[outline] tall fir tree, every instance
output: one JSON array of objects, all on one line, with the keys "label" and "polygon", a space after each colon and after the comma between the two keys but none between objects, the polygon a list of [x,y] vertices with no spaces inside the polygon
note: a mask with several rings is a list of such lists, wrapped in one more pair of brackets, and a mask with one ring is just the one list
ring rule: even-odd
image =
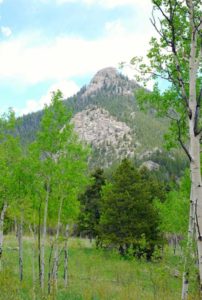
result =
[{"label": "tall fir tree", "polygon": [[103,195],[101,205],[101,217],[99,227],[99,240],[102,246],[113,246],[117,248],[122,255],[126,255],[128,251],[132,249],[133,254],[139,257],[144,254],[150,259],[156,245],[160,245],[161,241],[161,237],[159,229],[160,220],[158,216],[158,212],[153,205],[153,199],[158,196],[159,193],[152,189],[150,180],[145,181],[145,176],[142,176],[141,172],[135,168],[129,160],[124,159],[113,175],[112,182],[106,185],[103,190]]}]

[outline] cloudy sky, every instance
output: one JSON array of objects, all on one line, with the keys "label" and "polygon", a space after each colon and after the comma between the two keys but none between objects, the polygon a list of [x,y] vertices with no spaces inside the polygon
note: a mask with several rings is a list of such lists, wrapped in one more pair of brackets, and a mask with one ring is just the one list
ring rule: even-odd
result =
[{"label": "cloudy sky", "polygon": [[[82,85],[88,84],[91,78],[99,69],[111,66],[117,67],[121,61],[128,61],[135,55],[145,55],[149,41],[154,32],[149,20],[151,9],[150,0],[0,0],[0,113],[6,111],[9,107],[13,107],[18,115],[41,109],[50,99],[50,92],[60,87],[65,97],[69,96],[77,92]],[[132,77],[132,70],[124,71]]]}]

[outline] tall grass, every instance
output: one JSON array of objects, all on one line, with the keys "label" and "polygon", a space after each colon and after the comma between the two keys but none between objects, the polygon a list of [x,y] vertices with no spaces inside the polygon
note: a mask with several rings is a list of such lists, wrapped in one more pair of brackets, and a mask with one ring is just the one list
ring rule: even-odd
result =
[{"label": "tall grass", "polygon": [[[0,299],[4,300],[33,299],[86,300],[152,300],[156,299],[163,300],[172,300],[180,299],[181,295],[181,289],[183,262],[180,252],[175,257],[169,247],[164,252],[163,259],[157,259],[152,262],[146,262],[145,260],[127,259],[123,259],[115,251],[97,250],[88,240],[70,239],[69,244],[69,277],[67,289],[64,289],[62,274],[63,276],[63,256],[61,256],[59,271],[58,293],[54,292],[50,295],[41,295],[37,277],[36,285],[33,287],[32,272],[33,240],[29,238],[24,239],[24,281],[20,283],[18,277],[18,261],[17,242],[14,236],[7,236],[5,242],[3,264],[3,270],[0,274]],[[197,293],[197,288],[194,284],[190,287],[191,291],[189,299],[197,300],[199,297]],[[37,261],[35,261],[35,265],[36,277],[38,273],[37,266]],[[193,282],[196,282],[196,275],[192,272]],[[46,255],[48,260],[49,251],[49,247],[47,243],[47,251]]]}]

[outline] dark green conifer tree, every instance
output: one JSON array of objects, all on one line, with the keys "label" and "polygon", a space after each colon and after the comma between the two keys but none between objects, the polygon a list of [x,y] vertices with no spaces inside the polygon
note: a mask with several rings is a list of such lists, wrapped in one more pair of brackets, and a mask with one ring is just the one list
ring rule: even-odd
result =
[{"label": "dark green conifer tree", "polygon": [[102,169],[97,169],[92,175],[92,185],[88,186],[84,194],[81,195],[79,199],[81,205],[81,209],[78,222],[78,229],[80,233],[91,238],[93,238],[97,236],[97,227],[99,223],[100,217],[100,207],[101,193],[102,187],[105,183],[105,178]]},{"label": "dark green conifer tree", "polygon": [[125,159],[120,165],[114,173],[112,183],[108,184],[104,187],[101,205],[101,216],[99,226],[99,241],[103,247],[113,247],[118,249],[121,255],[127,255],[129,251],[134,255],[139,257],[145,254],[148,259],[150,259],[156,245],[161,245],[161,237],[159,227],[160,220],[157,209],[154,207],[153,200],[155,198],[160,194],[157,188],[157,183],[154,190],[154,179],[152,179],[147,175],[148,178],[145,177],[146,171],[140,171],[134,167],[130,161]]}]

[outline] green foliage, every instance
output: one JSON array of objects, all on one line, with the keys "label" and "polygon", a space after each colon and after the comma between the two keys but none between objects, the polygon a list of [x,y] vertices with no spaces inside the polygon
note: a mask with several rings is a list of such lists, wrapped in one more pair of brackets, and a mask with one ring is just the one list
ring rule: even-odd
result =
[{"label": "green foliage", "polygon": [[105,178],[102,169],[97,169],[91,176],[91,177],[93,181],[90,186],[88,186],[85,192],[79,197],[80,203],[80,212],[78,222],[78,230],[81,234],[89,236],[90,238],[98,236],[97,235],[97,227],[99,223],[100,217],[100,212],[101,190],[105,183]]},{"label": "green foliage", "polygon": [[[145,84],[150,80],[154,80],[156,83],[151,94],[147,94],[144,89],[137,90],[137,98],[139,99],[140,105],[147,109],[152,108],[162,117],[169,117],[170,121],[169,130],[166,135],[167,144],[169,148],[180,146],[179,140],[186,144],[188,141],[188,115],[190,118],[190,112],[188,107],[189,95],[189,87],[191,75],[190,71],[189,60],[191,56],[192,34],[191,30],[190,15],[193,14],[193,23],[196,27],[194,37],[196,41],[196,57],[198,57],[199,63],[196,67],[199,71],[196,71],[196,83],[194,88],[196,88],[196,99],[200,99],[200,89],[202,80],[201,73],[201,65],[200,50],[201,40],[200,33],[197,29],[201,22],[200,17],[201,14],[200,1],[194,0],[191,6],[185,1],[166,0],[162,1],[153,0],[153,7],[152,22],[160,37],[152,37],[150,43],[150,48],[147,55],[149,63],[145,63],[142,58],[135,57],[131,59],[131,64],[135,66],[139,71],[137,78],[140,82]],[[158,86],[159,78],[168,82],[168,88],[162,92]],[[197,115],[197,122],[196,127],[200,129],[201,121],[200,112],[201,108],[199,104]],[[193,9],[192,13],[188,10]]]},{"label": "green foliage", "polygon": [[[177,183],[179,179],[183,176],[185,171],[188,166],[189,165],[185,155],[182,151],[176,149],[172,151],[157,151],[148,156],[148,160],[150,160],[158,164],[159,164],[159,170],[156,170],[155,173],[156,177],[161,181],[167,183],[169,189],[170,182]],[[140,164],[144,162],[144,160],[139,161],[141,162],[137,162]]]},{"label": "green foliage", "polygon": [[187,231],[189,214],[190,180],[189,176],[189,172],[186,172],[185,176],[181,180],[179,187],[177,190],[174,189],[168,193],[165,202],[156,201],[155,204],[158,210],[162,220],[161,224],[161,228],[162,232],[167,233],[176,234],[180,234],[184,236]]},{"label": "green foliage", "polygon": [[102,246],[113,247],[117,248],[123,256],[129,251],[133,250],[133,255],[137,255],[139,257],[145,254],[150,259],[156,245],[160,245],[161,241],[161,237],[159,233],[159,228],[160,220],[157,209],[153,206],[153,199],[161,195],[160,186],[153,179],[152,180],[147,170],[137,171],[129,160],[124,160],[114,173],[112,183],[107,184],[103,189],[103,193],[101,209],[101,215],[99,227],[99,242]]},{"label": "green foliage", "polygon": [[16,122],[14,113],[10,110],[7,115],[3,115],[0,119],[0,207],[5,203],[10,204],[12,200],[15,196],[16,190],[16,177],[18,172],[18,168],[22,155],[19,138],[14,135]]},{"label": "green foliage", "polygon": [[[79,209],[79,204],[77,200],[77,195],[84,187],[88,181],[87,170],[87,158],[89,151],[78,140],[73,131],[73,126],[70,122],[71,114],[64,105],[62,99],[62,95],[60,91],[53,94],[51,105],[45,108],[39,131],[35,142],[31,145],[30,150],[32,161],[33,174],[35,174],[35,189],[40,196],[41,199],[44,199],[48,184],[50,188],[49,216],[52,225],[57,219],[57,214],[54,212],[58,212],[61,204],[62,206],[62,213],[61,217],[66,223],[69,222],[77,216]],[[41,205],[39,200],[38,207]]]}]

